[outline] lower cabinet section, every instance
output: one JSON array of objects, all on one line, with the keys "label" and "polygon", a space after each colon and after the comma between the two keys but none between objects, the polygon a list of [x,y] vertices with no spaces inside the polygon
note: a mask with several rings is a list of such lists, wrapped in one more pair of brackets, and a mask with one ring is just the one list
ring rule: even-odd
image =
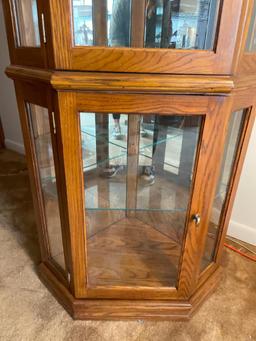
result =
[{"label": "lower cabinet section", "polygon": [[188,319],[218,284],[221,272],[220,257],[234,197],[255,114],[253,96],[250,100],[242,91],[239,96],[210,95],[203,93],[193,94],[153,93],[143,90],[132,91],[122,88],[110,91],[68,88],[53,90],[51,85],[35,81],[35,69],[30,82],[20,80],[15,82],[29,168],[42,255],[40,274],[42,280],[74,319]]}]

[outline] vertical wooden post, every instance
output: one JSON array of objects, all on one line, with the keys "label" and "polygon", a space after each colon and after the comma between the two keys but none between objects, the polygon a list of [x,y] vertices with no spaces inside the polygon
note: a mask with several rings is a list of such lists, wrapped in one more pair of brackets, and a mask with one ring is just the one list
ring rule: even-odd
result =
[{"label": "vertical wooden post", "polygon": [[107,0],[94,0],[93,3],[93,35],[94,45],[99,46],[107,46],[108,44],[107,29]]},{"label": "vertical wooden post", "polygon": [[131,46],[134,47],[144,47],[144,41],[145,21],[146,1],[144,0],[133,0],[132,3],[131,24]]},{"label": "vertical wooden post", "polygon": [[128,124],[128,147],[127,170],[127,201],[126,205],[127,209],[127,217],[134,217],[135,213],[137,198],[137,187],[138,169],[139,149],[140,127],[140,115],[129,115]]},{"label": "vertical wooden post", "polygon": [[179,183],[185,186],[189,186],[191,182],[192,177],[191,177],[193,166],[195,155],[196,147],[198,136],[195,132],[191,131],[191,128],[198,125],[198,117],[190,116],[191,117],[186,117],[183,128],[184,128],[183,132],[182,143],[179,168],[178,179]]}]

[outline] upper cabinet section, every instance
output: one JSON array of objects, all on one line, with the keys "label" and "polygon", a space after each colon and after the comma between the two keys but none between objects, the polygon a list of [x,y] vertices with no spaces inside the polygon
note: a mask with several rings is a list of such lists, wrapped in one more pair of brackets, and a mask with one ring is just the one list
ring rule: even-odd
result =
[{"label": "upper cabinet section", "polygon": [[248,0],[4,0],[4,5],[12,63],[20,65],[41,66],[63,70],[98,71],[185,74],[231,74],[234,60],[237,53],[236,43],[243,33],[239,28],[243,22],[241,14]]}]

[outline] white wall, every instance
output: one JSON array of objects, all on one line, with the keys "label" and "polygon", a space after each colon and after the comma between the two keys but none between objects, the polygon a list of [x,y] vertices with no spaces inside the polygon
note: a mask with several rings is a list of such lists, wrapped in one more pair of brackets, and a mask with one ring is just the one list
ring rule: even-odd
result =
[{"label": "white wall", "polygon": [[0,115],[2,122],[5,135],[5,143],[7,148],[14,150],[21,153],[24,153],[24,148],[18,113],[15,94],[13,82],[9,79],[7,77],[4,72],[5,68],[10,64],[6,34],[2,7],[2,3],[0,0]]},{"label": "white wall", "polygon": [[256,245],[256,124],[255,122],[253,131],[248,148],[244,165],[234,205],[231,219],[228,232],[229,235],[255,245]]}]

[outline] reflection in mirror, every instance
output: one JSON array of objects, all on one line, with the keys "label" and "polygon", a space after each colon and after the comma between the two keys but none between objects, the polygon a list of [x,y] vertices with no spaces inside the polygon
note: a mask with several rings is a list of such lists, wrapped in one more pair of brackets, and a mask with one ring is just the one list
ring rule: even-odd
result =
[{"label": "reflection in mirror", "polygon": [[16,45],[19,47],[40,47],[40,39],[38,19],[37,2],[36,0],[12,0],[12,5],[14,22],[15,26]]},{"label": "reflection in mirror", "polygon": [[226,139],[223,159],[222,161],[221,172],[217,186],[212,210],[210,218],[208,233],[206,242],[205,251],[203,257],[201,266],[201,270],[203,270],[210,264],[214,261],[216,248],[220,230],[220,224],[224,207],[232,178],[232,175],[241,139],[245,121],[247,110],[242,110],[232,113],[231,119],[229,123],[228,133]]},{"label": "reflection in mirror", "polygon": [[213,49],[215,37],[219,5],[219,1],[215,0],[147,0],[146,15],[145,47],[160,48],[194,49]]},{"label": "reflection in mirror", "polygon": [[131,1],[129,0],[73,0],[73,11],[74,33],[74,42],[76,46],[99,46],[97,45],[106,46],[130,46],[130,27]]},{"label": "reflection in mirror", "polygon": [[247,36],[246,45],[246,46],[245,50],[248,52],[256,52],[256,1],[254,0],[253,11],[252,11],[250,24]]},{"label": "reflection in mirror", "polygon": [[134,25],[140,27],[136,21],[138,20],[145,24],[144,43],[142,39],[135,47],[158,48],[199,49],[210,50],[214,48],[219,8],[219,0],[141,0],[145,5],[139,7],[143,9],[142,15],[136,15],[138,3],[134,0],[73,0],[73,10],[74,42],[76,46],[95,46],[99,45],[106,46],[120,47],[135,46],[131,43],[138,40],[137,33],[141,36],[140,32],[133,31],[133,36],[131,36],[131,26]]},{"label": "reflection in mirror", "polygon": [[85,197],[87,246],[88,256],[87,260],[89,285],[125,285],[154,287],[159,286],[174,287],[178,279],[178,269],[184,235],[186,216],[189,202],[196,153],[201,122],[201,116],[174,116],[125,114],[98,114],[81,112],[80,119]]},{"label": "reflection in mirror", "polygon": [[34,148],[36,156],[37,167],[39,172],[39,176],[43,198],[44,212],[46,221],[50,250],[52,259],[60,265],[65,270],[65,264],[62,237],[60,217],[58,198],[56,182],[55,169],[51,136],[48,112],[48,109],[32,104],[27,104],[27,110],[29,117],[32,137],[34,142]]}]

